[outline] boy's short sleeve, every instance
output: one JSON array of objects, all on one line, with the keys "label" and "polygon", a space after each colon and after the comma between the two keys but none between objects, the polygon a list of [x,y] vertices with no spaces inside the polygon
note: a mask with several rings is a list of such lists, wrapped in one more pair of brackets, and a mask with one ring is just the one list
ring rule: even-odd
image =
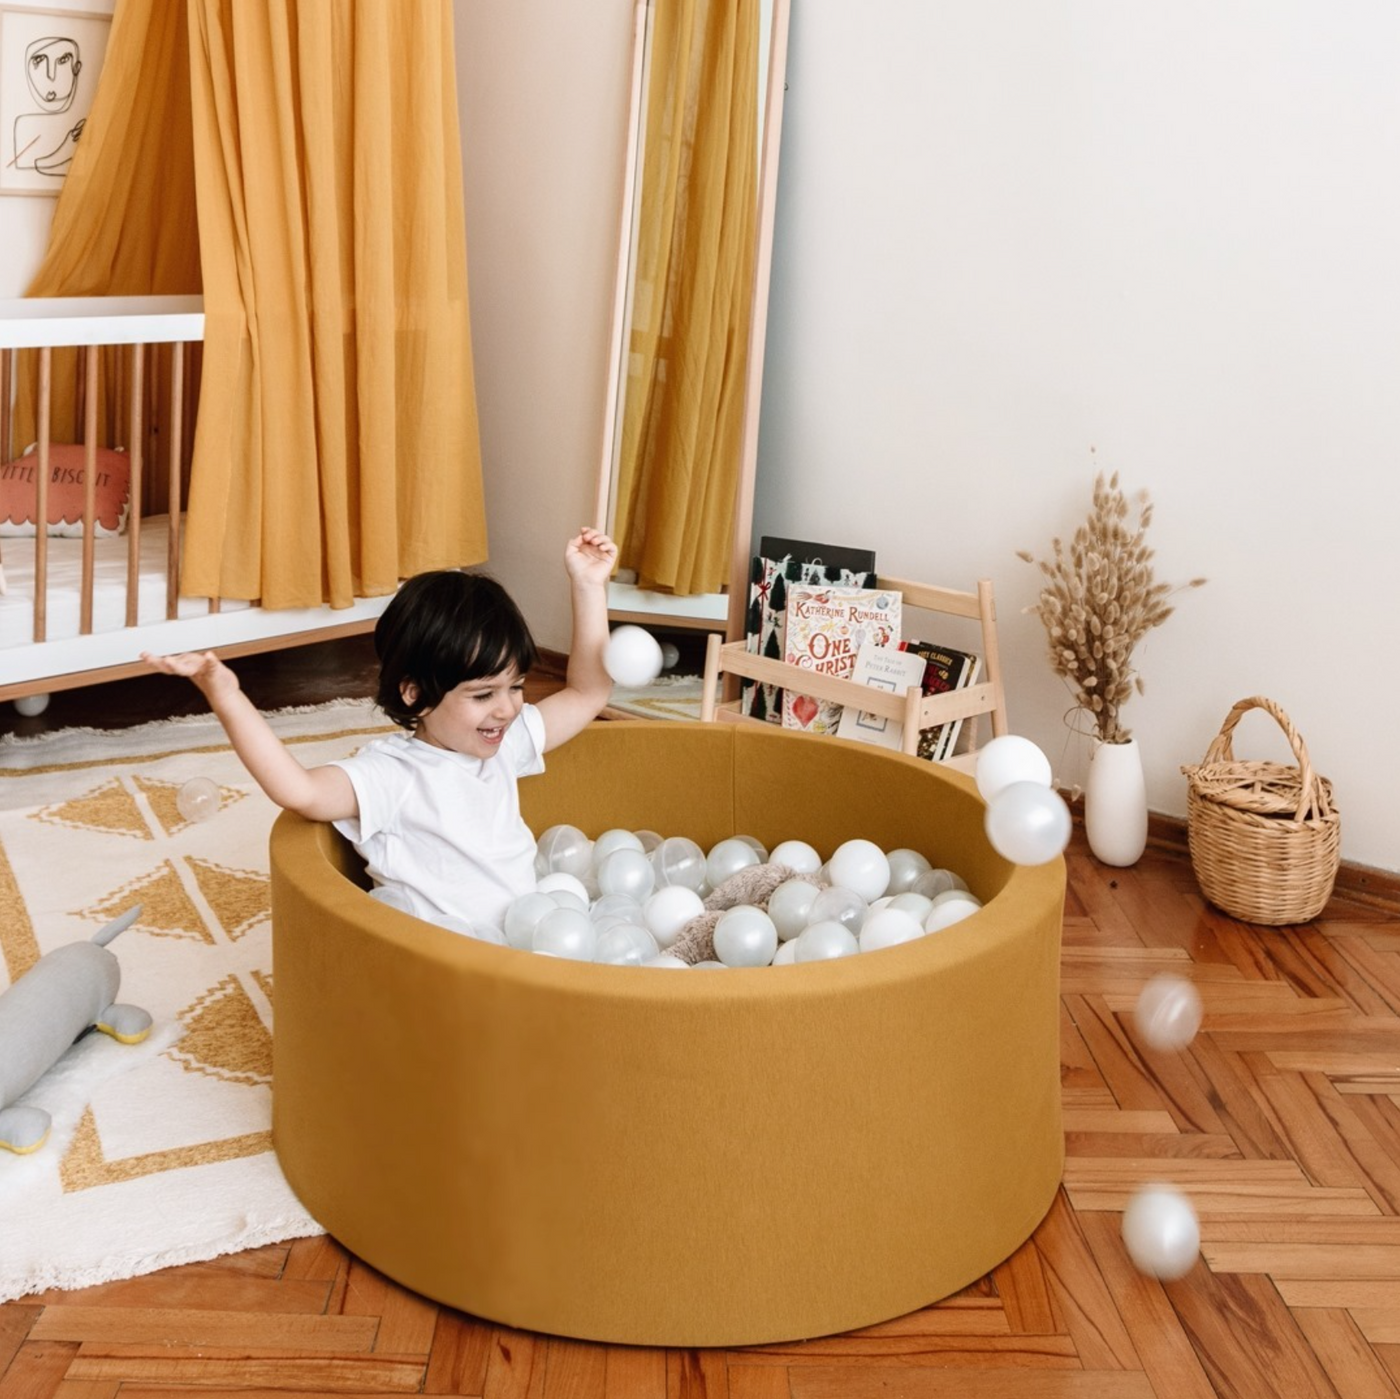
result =
[{"label": "boy's short sleeve", "polygon": [[390,823],[397,812],[411,783],[411,775],[404,763],[385,750],[380,741],[374,741],[349,758],[333,760],[331,764],[345,770],[355,792],[358,816],[333,822],[334,828],[356,845],[375,836]]}]

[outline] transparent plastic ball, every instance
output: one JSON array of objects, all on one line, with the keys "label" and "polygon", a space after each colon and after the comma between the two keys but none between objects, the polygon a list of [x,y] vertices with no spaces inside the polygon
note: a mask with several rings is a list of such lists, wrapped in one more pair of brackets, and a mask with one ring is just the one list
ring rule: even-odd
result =
[{"label": "transparent plastic ball", "polygon": [[177,809],[185,821],[196,823],[208,820],[218,812],[221,802],[219,785],[206,776],[196,776],[183,783],[179,789],[176,798]]},{"label": "transparent plastic ball", "polygon": [[592,867],[592,843],[583,831],[572,825],[560,824],[548,828],[539,838],[537,844],[536,867],[539,874],[566,873],[581,878]]},{"label": "transparent plastic ball", "polygon": [[779,940],[775,925],[767,913],[753,905],[740,904],[724,912],[716,924],[713,934],[715,955],[726,967],[751,967],[768,966],[776,952]]},{"label": "transparent plastic ball", "polygon": [[697,890],[704,886],[706,875],[706,856],[699,844],[685,836],[671,836],[663,839],[651,855],[657,878],[657,887],[676,886]]},{"label": "transparent plastic ball", "polygon": [[834,959],[856,954],[860,950],[857,938],[844,924],[831,920],[825,920],[810,925],[793,941],[795,962],[801,963]]},{"label": "transparent plastic ball", "polygon": [[841,844],[832,854],[828,863],[833,885],[843,886],[853,890],[868,902],[881,897],[887,890],[890,880],[890,866],[888,858],[876,843],[864,839],[852,839]]},{"label": "transparent plastic ball", "polygon": [[819,891],[808,911],[808,925],[825,921],[837,921],[854,933],[861,925],[868,909],[868,902],[854,890],[839,884],[833,884]]},{"label": "transparent plastic ball", "polygon": [[717,842],[710,850],[706,859],[706,881],[712,889],[716,889],[728,879],[746,868],[762,863],[760,856],[750,843],[737,837],[730,837]]},{"label": "transparent plastic ball", "polygon": [[934,868],[916,879],[912,887],[912,891],[932,898],[943,892],[967,888],[965,881],[954,872],[944,868]]},{"label": "transparent plastic ball", "polygon": [[625,894],[612,893],[600,895],[590,906],[590,915],[596,923],[605,917],[617,914],[636,916],[636,921],[640,921],[641,905],[643,901]]},{"label": "transparent plastic ball", "polygon": [[663,951],[640,964],[645,967],[672,969],[690,969],[690,964],[678,957]]},{"label": "transparent plastic ball", "polygon": [[516,898],[507,908],[503,924],[506,941],[511,946],[525,951],[531,948],[535,928],[543,917],[560,907],[548,893],[532,892]]},{"label": "transparent plastic ball", "polygon": [[769,897],[767,911],[775,926],[780,940],[786,941],[796,937],[808,923],[811,907],[819,891],[817,886],[804,879],[790,879],[779,885]]},{"label": "transparent plastic ball", "polygon": [[755,836],[746,834],[739,834],[733,838],[741,841],[750,846],[757,854],[759,863],[766,863],[769,859],[768,851],[764,843]]},{"label": "transparent plastic ball", "polygon": [[1135,1023],[1144,1041],[1153,1049],[1164,1051],[1181,1050],[1191,1043],[1199,1029],[1203,1018],[1203,1005],[1200,993],[1194,984],[1184,978],[1169,974],[1160,974],[1150,979],[1139,995],[1135,1008]]},{"label": "transparent plastic ball", "polygon": [[629,830],[615,828],[603,832],[592,843],[592,867],[596,871],[606,857],[615,850],[624,848],[643,852],[643,846],[636,834]]},{"label": "transparent plastic ball", "polygon": [[662,842],[662,837],[658,832],[648,829],[639,829],[634,833],[642,849],[650,856]]},{"label": "transparent plastic ball", "polygon": [[639,902],[644,901],[653,891],[656,881],[655,869],[644,852],[637,848],[619,848],[606,855],[597,868],[596,877],[601,895],[617,894],[631,897]]},{"label": "transparent plastic ball", "polygon": [[614,965],[640,965],[659,954],[660,949],[655,939],[647,929],[638,922],[627,922],[623,921],[605,929],[599,929],[595,946],[594,961]]},{"label": "transparent plastic ball", "polygon": [[557,907],[539,921],[534,930],[531,946],[534,952],[555,957],[580,961],[593,961],[597,937],[596,931],[586,912],[571,908]]},{"label": "transparent plastic ball", "polygon": [[930,860],[919,852],[908,848],[898,848],[888,852],[887,857],[890,871],[887,892],[896,895],[913,889],[916,879],[932,870]]}]

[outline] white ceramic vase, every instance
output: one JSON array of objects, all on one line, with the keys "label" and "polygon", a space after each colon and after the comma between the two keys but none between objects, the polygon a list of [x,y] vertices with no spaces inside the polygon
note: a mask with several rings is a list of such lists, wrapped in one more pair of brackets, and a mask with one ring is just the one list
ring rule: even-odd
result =
[{"label": "white ceramic vase", "polygon": [[1090,760],[1084,792],[1086,837],[1092,853],[1101,863],[1121,867],[1131,866],[1140,858],[1145,848],[1147,833],[1147,803],[1141,755],[1136,739],[1121,743],[1096,742]]}]

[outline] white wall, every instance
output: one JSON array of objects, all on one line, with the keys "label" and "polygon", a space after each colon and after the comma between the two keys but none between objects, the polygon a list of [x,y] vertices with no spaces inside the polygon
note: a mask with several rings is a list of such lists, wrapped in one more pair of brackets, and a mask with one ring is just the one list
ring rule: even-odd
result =
[{"label": "white wall", "polygon": [[[1400,870],[1390,790],[1400,773],[1400,736],[1380,716],[1400,677],[1389,613],[1400,579],[1393,538],[1400,512],[1400,93],[1389,58],[1400,48],[1400,11],[1384,0],[1233,0],[1150,7],[1080,0],[1049,8],[1029,0],[889,0],[879,7],[801,0],[794,7],[755,530],[873,545],[883,570],[962,586],[989,575],[998,588],[1013,726],[1045,747],[1065,783],[1080,781],[1088,749],[1064,724],[1070,698],[1045,663],[1039,623],[1023,614],[1037,579],[1015,550],[1042,552],[1081,520],[1099,466],[1152,493],[1159,577],[1210,577],[1139,650],[1147,690],[1126,713],[1146,752],[1152,808],[1184,815],[1182,763],[1198,761],[1235,699],[1262,692],[1284,705],[1339,795],[1348,860]],[[563,594],[553,587],[555,548],[592,465],[609,261],[607,253],[629,5],[528,4],[458,2],[460,27],[493,49],[464,74],[478,372],[487,440],[492,534],[503,576],[526,596],[547,644],[562,644]],[[1291,758],[1263,715],[1247,718],[1236,739],[1239,757]]]},{"label": "white wall", "polygon": [[592,520],[602,443],[607,352],[621,207],[632,25],[630,0],[584,6],[563,0],[454,0],[462,120],[472,328],[485,474],[491,571],[511,590],[545,648],[569,649],[569,606],[562,558],[567,538]]},{"label": "white wall", "polygon": [[[794,9],[762,434],[758,529],[875,546],[882,571],[959,584],[990,575],[998,591],[1013,726],[1045,747],[1064,782],[1080,781],[1088,748],[1065,728],[1066,692],[1048,670],[1039,622],[1022,614],[1038,576],[1014,551],[1044,552],[1081,520],[1098,466],[1151,491],[1160,578],[1209,578],[1139,650],[1147,690],[1125,712],[1146,753],[1152,809],[1185,815],[1184,763],[1198,761],[1235,699],[1262,692],[1286,708],[1339,797],[1346,859],[1400,869],[1393,790],[1400,773],[1400,731],[1382,718],[1400,679],[1391,613],[1400,579],[1394,540],[1400,509],[1400,95],[1388,57],[1400,50],[1400,11],[1384,0],[1329,6],[1318,0],[1212,0],[1156,8],[1083,0],[1049,8],[1024,0],[965,5],[899,0],[871,9],[833,0],[802,0]],[[1237,731],[1236,756],[1291,759],[1270,719],[1256,714]]]}]

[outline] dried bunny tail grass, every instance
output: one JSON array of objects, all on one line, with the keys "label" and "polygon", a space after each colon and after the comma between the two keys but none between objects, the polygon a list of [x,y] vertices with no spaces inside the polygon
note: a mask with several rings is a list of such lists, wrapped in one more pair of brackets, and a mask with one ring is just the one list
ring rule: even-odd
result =
[{"label": "dried bunny tail grass", "polygon": [[1154,552],[1144,539],[1154,511],[1145,489],[1136,496],[1136,520],[1129,520],[1131,506],[1115,472],[1108,479],[1100,472],[1094,481],[1091,512],[1066,545],[1060,537],[1053,538],[1049,558],[1038,559],[1028,551],[1017,551],[1017,557],[1038,567],[1044,580],[1037,601],[1025,610],[1038,615],[1047,632],[1050,665],[1074,692],[1079,707],[1091,714],[1095,732],[1103,742],[1125,742],[1132,736],[1120,719],[1120,709],[1134,693],[1143,693],[1143,683],[1130,664],[1134,648],[1148,631],[1162,624],[1175,610],[1166,600],[1184,588],[1201,587],[1207,580],[1199,577],[1177,589],[1154,578]]}]

